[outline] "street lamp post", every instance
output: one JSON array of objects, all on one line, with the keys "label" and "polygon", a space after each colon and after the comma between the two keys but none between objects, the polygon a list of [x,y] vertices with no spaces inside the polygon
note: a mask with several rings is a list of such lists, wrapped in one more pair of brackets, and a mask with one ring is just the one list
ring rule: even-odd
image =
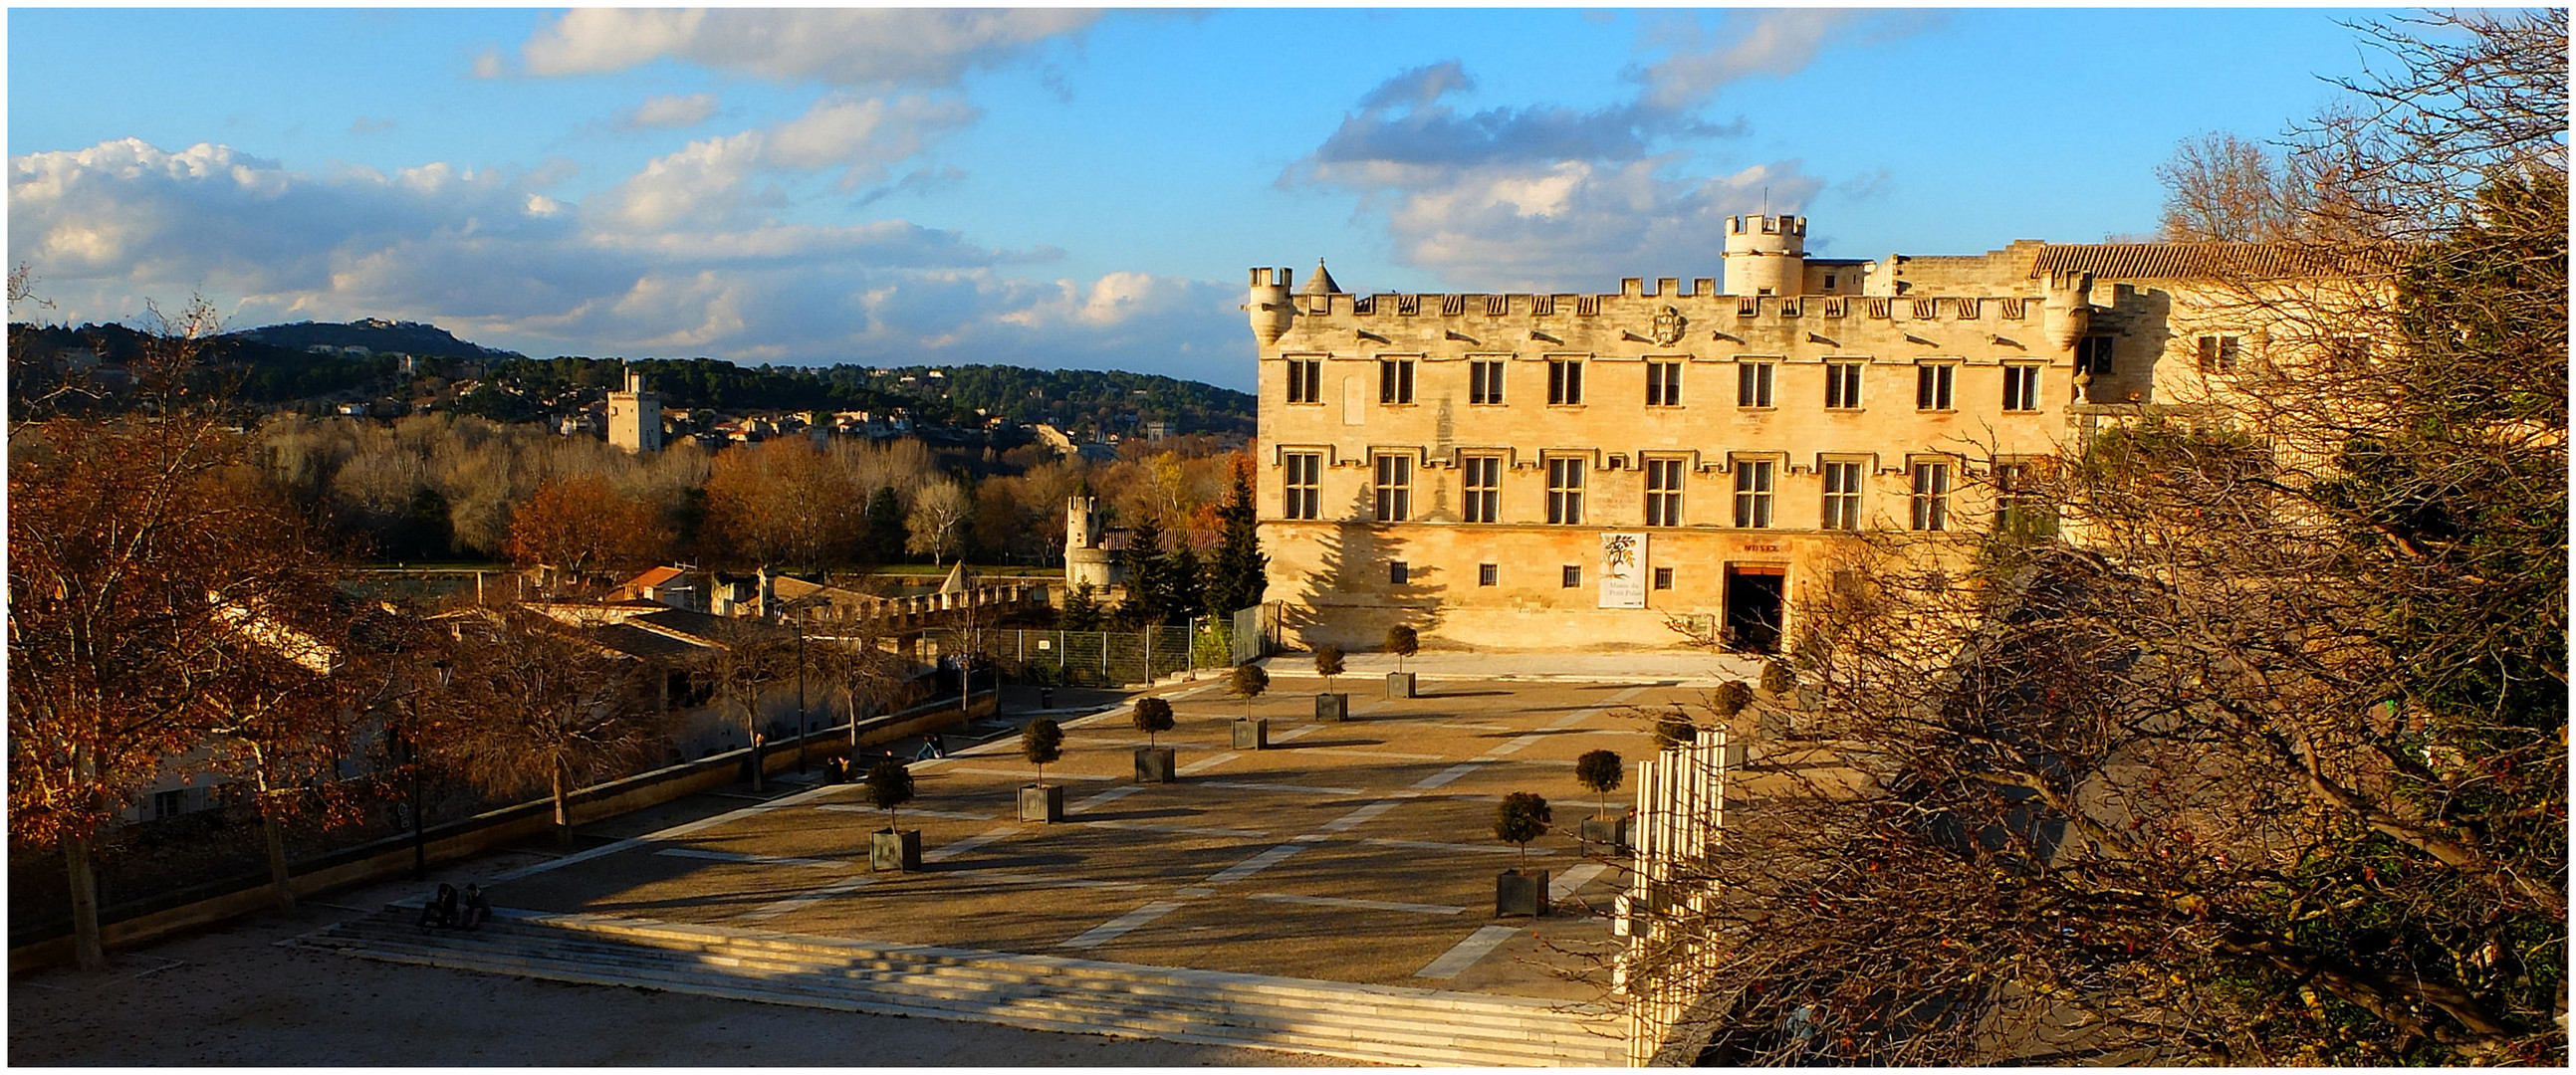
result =
[{"label": "street lamp post", "polygon": [[[412,733],[403,739],[410,762],[412,785],[410,801],[412,818],[415,881],[426,880],[425,829],[425,798],[423,792],[423,765],[420,747],[417,739],[419,719],[417,696],[411,702],[414,719]],[[443,690],[451,683],[454,666],[443,659],[433,664],[439,687]]]}]

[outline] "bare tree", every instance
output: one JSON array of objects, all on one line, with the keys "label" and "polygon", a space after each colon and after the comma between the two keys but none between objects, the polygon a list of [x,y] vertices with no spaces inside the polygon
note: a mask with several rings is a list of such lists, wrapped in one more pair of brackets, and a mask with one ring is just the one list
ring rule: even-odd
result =
[{"label": "bare tree", "polygon": [[1651,904],[1667,936],[1715,939],[1713,967],[1647,949],[1642,973],[1685,975],[1712,1003],[1724,1063],[2564,1063],[2567,861],[2565,12],[2391,19],[2367,31],[2402,68],[2354,86],[2360,100],[2301,130],[2290,160],[2329,185],[2291,244],[2215,250],[2184,285],[2261,334],[2245,367],[2211,370],[2162,412],[2115,424],[2000,487],[1990,463],[1968,515],[2048,511],[2056,527],[2001,526],[1945,549],[1904,534],[1858,542],[1837,580],[1799,597],[1801,675],[1822,703],[1800,713],[1800,740],[1771,741],[1737,780],[1725,840],[1685,876],[1723,898]]},{"label": "bare tree", "polygon": [[542,616],[515,610],[473,609],[452,617],[456,671],[452,688],[440,696],[442,718],[425,745],[444,753],[469,779],[493,792],[507,794],[545,788],[552,799],[560,843],[570,846],[572,835],[569,796],[580,787],[603,777],[622,776],[655,751],[660,736],[639,702],[637,662],[612,656]]},{"label": "bare tree", "polygon": [[907,545],[909,551],[933,555],[935,565],[943,556],[956,550],[962,536],[962,527],[973,509],[973,500],[963,485],[953,481],[942,481],[924,485],[916,490],[906,521],[909,538]]}]

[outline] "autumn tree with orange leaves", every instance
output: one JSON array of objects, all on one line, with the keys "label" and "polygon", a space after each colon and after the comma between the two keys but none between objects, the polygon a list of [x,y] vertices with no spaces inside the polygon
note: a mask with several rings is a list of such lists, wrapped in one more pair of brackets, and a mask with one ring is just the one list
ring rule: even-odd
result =
[{"label": "autumn tree with orange leaves", "polygon": [[574,577],[593,572],[620,573],[656,563],[668,554],[671,536],[655,508],[618,493],[605,478],[594,474],[578,474],[549,481],[513,513],[505,551],[517,564],[549,564]]}]

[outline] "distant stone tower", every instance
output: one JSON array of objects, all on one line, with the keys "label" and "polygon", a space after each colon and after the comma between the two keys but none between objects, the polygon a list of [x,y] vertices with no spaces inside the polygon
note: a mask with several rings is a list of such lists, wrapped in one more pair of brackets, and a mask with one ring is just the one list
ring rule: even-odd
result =
[{"label": "distant stone tower", "polygon": [[625,390],[612,392],[608,394],[607,437],[610,443],[631,452],[659,451],[663,445],[659,394],[645,390],[642,375],[629,369],[626,374]]},{"label": "distant stone tower", "polygon": [[1805,278],[1804,236],[1807,224],[1803,216],[1787,215],[1730,216],[1724,252],[1726,294],[1734,296],[1795,296],[1803,293]]},{"label": "distant stone tower", "polygon": [[1111,553],[1103,547],[1104,528],[1095,497],[1075,496],[1068,500],[1065,552],[1067,588],[1088,582],[1096,593],[1104,593],[1119,580],[1119,572]]}]

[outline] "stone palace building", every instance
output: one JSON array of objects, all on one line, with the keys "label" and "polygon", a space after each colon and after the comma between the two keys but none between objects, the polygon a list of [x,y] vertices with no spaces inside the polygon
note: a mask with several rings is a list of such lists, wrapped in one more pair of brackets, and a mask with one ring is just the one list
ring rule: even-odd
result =
[{"label": "stone palace building", "polygon": [[1260,530],[1284,624],[1301,643],[1374,649],[1391,623],[1415,624],[1427,645],[1501,650],[1667,648],[1685,644],[1683,625],[1759,653],[1795,637],[1798,595],[1830,581],[1835,554],[1865,530],[1941,547],[1994,522],[2023,466],[2092,429],[2188,396],[2259,347],[2236,308],[2195,284],[2215,246],[2020,242],[1981,255],[1806,258],[1802,216],[1730,218],[1722,290],[1713,279],[1625,279],[1616,294],[1348,294],[1319,266],[1302,289],[1285,269],[1252,269],[1247,310],[1259,346]]}]

